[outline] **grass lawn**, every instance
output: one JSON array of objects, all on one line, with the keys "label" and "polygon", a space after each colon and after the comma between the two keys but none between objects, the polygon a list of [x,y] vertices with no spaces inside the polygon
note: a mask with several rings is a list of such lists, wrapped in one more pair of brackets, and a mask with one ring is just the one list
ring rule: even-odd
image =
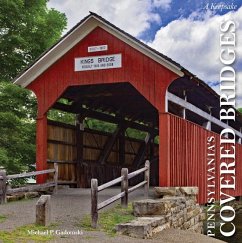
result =
[{"label": "grass lawn", "polygon": [[0,215],[0,223],[1,223],[6,220],[6,216],[2,215]]},{"label": "grass lawn", "polygon": [[[115,233],[115,226],[120,223],[125,223],[135,219],[135,216],[133,216],[132,211],[132,206],[130,203],[127,208],[124,208],[120,206],[122,205],[118,205],[111,209],[109,209],[103,212],[99,212],[98,225],[97,231],[98,230],[102,230],[106,232],[110,235],[114,235]],[[79,225],[80,226],[85,230],[96,230],[91,227],[91,219],[90,215],[86,215],[81,221]]]},{"label": "grass lawn", "polygon": [[33,232],[37,232],[38,230],[42,232],[46,232],[48,230],[52,229],[52,226],[48,227],[32,225],[25,225],[27,226],[23,226],[19,227],[12,231],[1,231],[0,229],[0,236],[1,242],[6,243],[14,243],[19,242],[23,243],[32,242],[46,242],[55,238],[51,235],[40,235],[32,233]]}]

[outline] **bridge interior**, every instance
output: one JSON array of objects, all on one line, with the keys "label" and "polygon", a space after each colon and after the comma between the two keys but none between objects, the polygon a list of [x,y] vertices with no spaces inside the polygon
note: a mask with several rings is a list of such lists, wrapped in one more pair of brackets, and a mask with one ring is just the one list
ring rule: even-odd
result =
[{"label": "bridge interior", "polygon": [[[73,86],[68,87],[57,102],[53,105],[52,110],[58,110],[59,113],[64,112],[72,115],[74,123],[68,124],[64,122],[48,120],[48,167],[51,168],[54,162],[59,162],[60,168],[59,179],[61,183],[81,187],[90,187],[90,182],[91,178],[97,178],[101,184],[120,176],[121,167],[127,167],[130,172],[144,166],[145,160],[149,159],[151,162],[151,185],[158,185],[158,148],[159,120],[157,111],[130,83],[118,83],[116,84],[101,84],[95,85]],[[133,183],[136,182],[134,178]]]}]

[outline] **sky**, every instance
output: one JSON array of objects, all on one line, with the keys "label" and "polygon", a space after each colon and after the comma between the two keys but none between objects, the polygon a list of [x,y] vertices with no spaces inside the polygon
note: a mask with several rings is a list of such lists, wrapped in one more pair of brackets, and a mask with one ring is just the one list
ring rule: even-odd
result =
[{"label": "sky", "polygon": [[89,14],[89,11],[95,12],[125,31],[162,53],[173,59],[198,77],[207,83],[215,90],[220,93],[219,79],[220,71],[223,66],[219,59],[221,49],[220,44],[220,23],[231,18],[236,24],[236,28],[235,32],[236,38],[236,60],[233,66],[236,72],[236,107],[242,107],[242,5],[241,0],[228,1],[210,0],[145,0],[49,0],[48,5],[49,8],[54,8],[66,14],[68,21],[67,31],[76,24],[83,18]]}]

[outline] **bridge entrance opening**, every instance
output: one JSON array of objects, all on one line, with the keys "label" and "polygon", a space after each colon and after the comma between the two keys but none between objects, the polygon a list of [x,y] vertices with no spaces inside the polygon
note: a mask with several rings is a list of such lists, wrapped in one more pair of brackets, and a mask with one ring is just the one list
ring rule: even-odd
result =
[{"label": "bridge entrance opening", "polygon": [[[90,187],[91,178],[97,178],[100,184],[104,183],[120,176],[121,168],[126,167],[130,172],[138,169],[144,166],[146,158],[151,161],[151,185],[158,185],[158,157],[159,152],[158,137],[159,132],[158,127],[159,121],[158,112],[130,83],[117,83],[115,84],[103,84],[76,86],[71,86],[67,88],[49,112],[47,139],[48,143],[47,162],[47,167],[52,169],[54,161],[59,163],[59,183],[80,187]],[[141,180],[141,178],[137,178],[136,180],[130,181],[131,184]]]}]

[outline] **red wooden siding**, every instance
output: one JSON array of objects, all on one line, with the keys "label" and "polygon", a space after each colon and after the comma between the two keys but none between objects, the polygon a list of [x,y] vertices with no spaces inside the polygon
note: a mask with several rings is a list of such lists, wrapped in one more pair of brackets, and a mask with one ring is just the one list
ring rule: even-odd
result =
[{"label": "red wooden siding", "polygon": [[[38,99],[38,116],[42,116],[58,99],[68,86],[77,85],[124,82],[129,82],[154,106],[160,111],[164,111],[165,92],[170,83],[178,77],[176,74],[151,59],[99,27],[97,27],[87,36],[34,81],[27,88],[35,92]],[[122,53],[122,68],[98,70],[74,72],[74,59],[77,57],[81,57],[114,54],[117,54]],[[108,44],[108,51],[93,53],[87,53],[88,46],[101,45],[104,44]]]},{"label": "red wooden siding", "polygon": [[[207,159],[212,157],[207,156],[207,139],[210,135],[215,137],[216,154],[215,158],[216,180],[216,199],[220,198],[219,190],[220,176],[219,172],[220,170],[220,135],[213,132],[208,131],[200,126],[176,116],[169,114],[160,114],[161,123],[160,124],[160,169],[160,186],[199,186],[199,194],[198,199],[199,203],[207,203]],[[225,190],[222,192],[226,192],[230,195],[237,196],[242,195],[242,145],[236,143],[236,190]],[[228,179],[230,179],[229,175]]]},{"label": "red wooden siding", "polygon": [[[160,111],[165,112],[165,95],[167,88],[172,81],[179,77],[178,75],[169,70],[115,37],[101,28],[97,27],[81,41],[51,66],[27,87],[36,94],[38,102],[38,115],[37,126],[37,150],[36,154],[37,168],[39,170],[47,167],[47,145],[46,123],[46,113],[62,94],[69,86],[106,83],[128,82],[134,86],[150,103]],[[74,59],[78,57],[94,56],[101,55],[117,54],[122,53],[122,68],[102,70],[97,70],[74,72]],[[102,45],[108,44],[108,51],[93,53],[88,53],[88,46]],[[38,183],[43,182],[42,177],[38,177]]]},{"label": "red wooden siding", "polygon": [[[207,185],[207,137],[213,135],[216,137],[216,145],[217,149],[216,162],[216,186],[217,198],[219,198],[219,150],[220,146],[219,141],[219,135],[206,130],[200,126],[165,112],[165,95],[168,88],[172,81],[178,78],[178,75],[156,62],[101,28],[97,27],[81,41],[51,66],[27,87],[36,94],[38,101],[37,140],[37,170],[41,170],[47,168],[47,124],[46,113],[61,96],[66,89],[71,86],[88,85],[128,82],[159,111],[159,182],[160,186],[199,186],[199,195],[198,199],[200,203],[206,203]],[[122,54],[122,67],[114,69],[81,71],[76,73],[74,70],[74,58],[81,57],[107,55]],[[236,189],[233,195],[242,195],[242,160],[242,145],[236,145]],[[98,168],[91,165],[83,171],[83,177],[85,181],[92,176],[96,175],[101,177],[107,171],[107,167]],[[88,53],[88,46],[104,45],[108,45],[108,51]],[[63,181],[68,175],[75,179],[73,175],[63,172]],[[44,176],[38,176],[38,182],[44,182]],[[106,174],[112,174],[114,170],[110,169]],[[116,154],[112,151],[111,157]],[[142,107],[137,107],[137,109],[142,109]],[[88,156],[85,151],[84,156]],[[69,171],[69,167],[64,169]],[[231,190],[227,191],[230,195]],[[93,160],[97,159],[92,157]]]},{"label": "red wooden siding", "polygon": [[[36,130],[36,170],[43,170],[47,169],[47,162],[46,164],[47,158],[47,120],[46,116],[44,116],[42,117],[37,119]],[[37,182],[39,183],[45,181],[46,177],[46,175],[40,175],[38,176],[37,177]]]}]

